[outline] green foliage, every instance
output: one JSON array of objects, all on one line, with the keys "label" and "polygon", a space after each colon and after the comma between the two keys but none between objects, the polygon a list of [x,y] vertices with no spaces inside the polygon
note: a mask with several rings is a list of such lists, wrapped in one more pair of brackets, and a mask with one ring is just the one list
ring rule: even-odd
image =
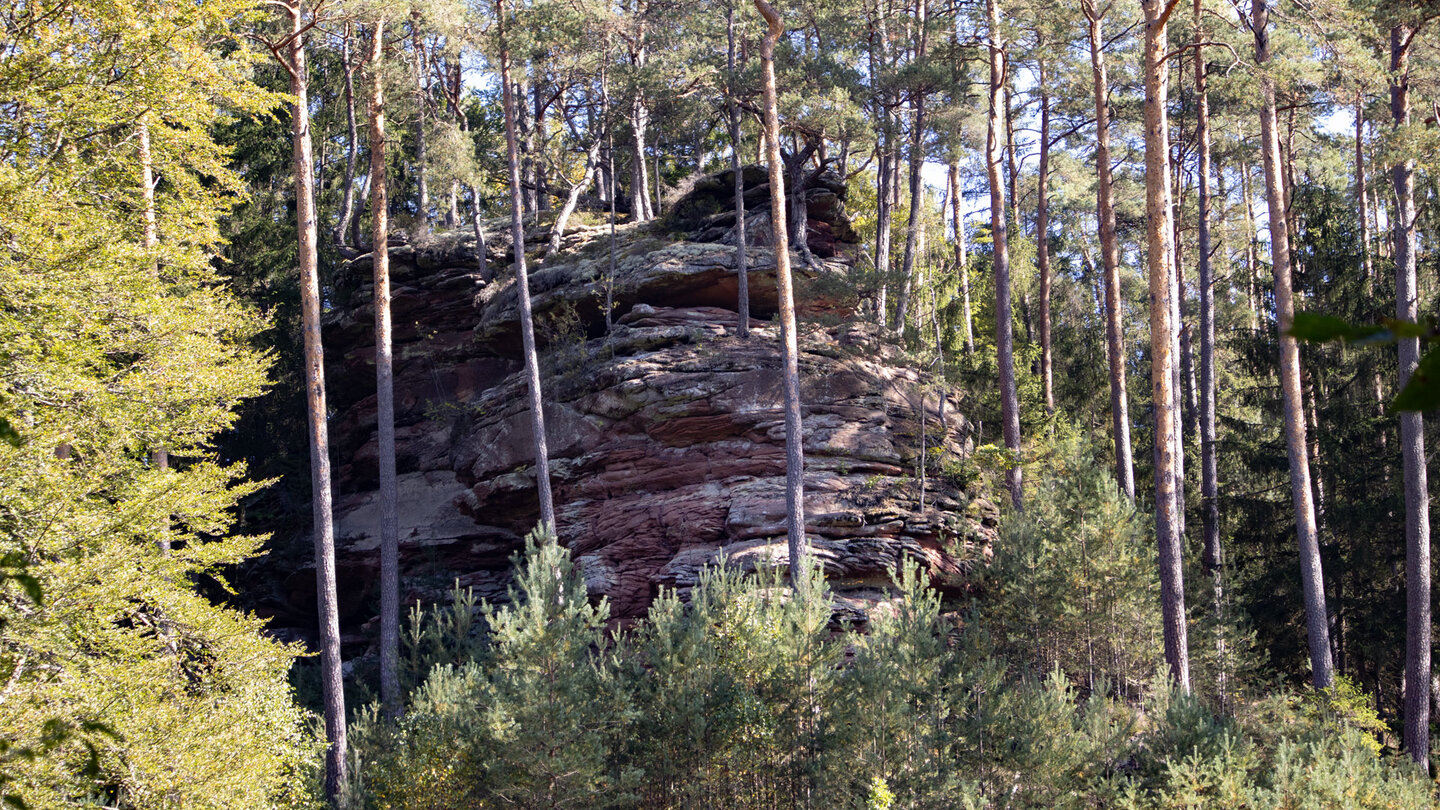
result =
[{"label": "green foliage", "polygon": [[[481,606],[491,645],[469,662],[439,664],[410,696],[407,714],[397,723],[383,719],[374,706],[362,714],[353,733],[352,755],[358,760],[351,792],[373,808],[448,808],[460,806],[596,807],[614,788],[606,769],[608,730],[620,717],[610,712],[615,670],[606,652],[607,604],[591,605],[585,595],[584,579],[552,537],[534,532],[528,538],[520,574],[507,606]],[[451,623],[442,636],[469,638],[454,624],[469,608],[459,595],[448,616],[442,613],[436,623]]]},{"label": "green foliage", "polygon": [[1102,677],[1126,694],[1135,694],[1160,661],[1158,576],[1147,529],[1084,439],[1069,437],[1046,449],[1027,471],[1027,510],[1006,518],[986,582],[990,594],[983,608],[999,645],[1014,666],[1036,678],[1056,667],[1078,682],[1093,685]]},{"label": "green foliage", "polygon": [[[1403,320],[1391,318],[1383,320],[1381,325],[1365,324],[1352,324],[1341,317],[1311,312],[1300,312],[1295,315],[1293,323],[1288,333],[1298,339],[1318,343],[1340,340],[1357,344],[1390,344],[1402,339],[1417,338],[1433,344],[1440,338],[1434,328]],[[1440,407],[1440,352],[1430,349],[1423,354],[1410,379],[1391,401],[1390,407],[1398,411],[1429,411]]]},{"label": "green foliage", "polygon": [[[239,184],[210,128],[221,116],[260,110],[275,100],[245,79],[254,56],[233,32],[251,8],[246,3],[41,2],[15,8],[6,25],[0,93],[12,106],[0,140],[0,229],[0,400],[7,429],[0,449],[0,737],[0,791],[10,805],[41,809],[93,804],[123,808],[311,807],[319,752],[313,721],[293,701],[285,674],[301,649],[265,639],[259,619],[216,604],[200,591],[224,595],[227,568],[255,554],[264,538],[229,533],[233,507],[258,485],[244,482],[245,465],[222,462],[212,445],[216,433],[233,424],[235,405],[263,389],[267,359],[246,346],[260,319],[223,289],[210,264],[220,241],[218,221]],[[145,244],[138,133],[145,126],[151,138],[157,245]],[[168,469],[150,461],[157,450],[169,452]]]},{"label": "green foliage", "polygon": [[[808,599],[793,593],[776,570],[747,575],[724,565],[706,569],[688,593],[665,591],[642,623],[613,643],[604,630],[605,605],[591,605],[564,549],[532,536],[513,599],[504,607],[483,609],[494,642],[468,662],[438,665],[410,696],[407,714],[393,722],[368,709],[353,729],[354,798],[366,808],[610,807],[627,808],[739,807],[928,808],[1122,808],[1281,807],[1405,808],[1426,806],[1428,784],[1379,755],[1367,733],[1375,725],[1353,688],[1240,704],[1235,716],[1216,715],[1200,698],[1179,694],[1161,677],[1136,685],[1130,698],[1099,676],[1082,691],[1057,667],[1042,676],[996,657],[1005,629],[973,611],[965,620],[946,610],[914,562],[895,572],[895,598],[872,609],[867,632],[835,631],[829,598],[817,573]],[[1068,476],[1085,478],[1077,447],[1069,450],[1070,467],[1054,462]],[[1152,638],[1126,656],[1155,660]]]}]

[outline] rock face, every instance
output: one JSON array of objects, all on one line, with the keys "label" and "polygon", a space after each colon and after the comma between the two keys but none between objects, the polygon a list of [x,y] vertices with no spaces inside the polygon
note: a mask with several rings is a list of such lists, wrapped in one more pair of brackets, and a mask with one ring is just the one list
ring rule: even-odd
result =
[{"label": "rock face", "polygon": [[[607,228],[578,228],[565,253],[532,275],[559,534],[579,562],[593,597],[609,597],[615,618],[640,617],[662,587],[688,588],[719,555],[745,566],[785,561],[784,444],[778,328],[756,319],[748,342],[736,338],[734,247],[676,237],[667,224],[622,228],[614,277],[615,325],[607,336],[603,308],[610,251]],[[531,439],[520,358],[514,284],[508,272],[484,284],[472,243],[455,235],[423,247],[391,247],[394,300],[402,599],[437,599],[456,581],[485,599],[503,599],[511,576],[509,559],[538,518]],[[864,621],[866,605],[883,595],[891,567],[908,555],[921,560],[942,587],[962,588],[969,563],[988,554],[998,513],[986,498],[935,472],[939,459],[962,459],[969,453],[971,428],[954,399],[942,400],[871,325],[845,322],[846,242],[826,249],[823,266],[798,281],[803,310],[813,317],[800,328],[808,534],[837,594],[837,612]],[[373,613],[379,554],[369,258],[361,257],[340,277],[325,334],[330,369],[338,547],[347,638]],[[773,251],[750,248],[752,311],[766,318],[775,308]],[[815,208],[826,237],[851,233],[837,193],[827,188]],[[290,575],[290,604],[271,612],[299,617],[306,611],[314,573],[304,569]],[[693,198],[676,206],[698,231],[716,239],[716,215]],[[917,478],[922,442],[933,474]]]}]

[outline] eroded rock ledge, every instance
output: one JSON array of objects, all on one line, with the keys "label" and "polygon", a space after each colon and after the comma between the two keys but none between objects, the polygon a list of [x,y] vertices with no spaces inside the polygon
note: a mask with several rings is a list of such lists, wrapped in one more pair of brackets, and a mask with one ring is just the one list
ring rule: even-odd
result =
[{"label": "eroded rock ledge", "polygon": [[[615,327],[604,335],[604,279],[609,257],[607,228],[579,228],[567,238],[568,252],[532,276],[543,354],[546,418],[560,534],[581,565],[593,597],[607,596],[617,619],[640,617],[662,587],[688,588],[718,555],[745,566],[785,560],[784,445],[778,327],[755,319],[749,341],[736,337],[733,246],[684,240],[654,225],[626,227],[618,248]],[[482,598],[503,599],[511,577],[509,559],[538,518],[531,441],[515,328],[514,287],[508,273],[483,283],[472,241],[454,235],[423,247],[392,247],[403,599],[437,600],[456,581]],[[963,458],[971,448],[971,428],[957,398],[940,396],[871,325],[852,321],[835,278],[849,271],[846,244],[829,244],[823,262],[799,281],[802,309],[827,325],[801,322],[807,532],[837,595],[836,612],[859,622],[885,593],[891,567],[908,555],[923,561],[936,583],[963,589],[969,565],[989,554],[998,512],[986,497],[945,476],[918,476],[922,442],[932,457]],[[369,257],[361,257],[337,283],[338,306],[327,323],[343,622],[352,649],[367,639],[360,627],[373,615],[379,554]],[[267,606],[279,623],[301,627],[313,601],[313,572],[293,572],[279,604]],[[773,251],[752,247],[752,308],[763,318],[774,308]],[[825,236],[852,233],[833,192],[815,216]],[[714,215],[704,226],[715,237]]]}]

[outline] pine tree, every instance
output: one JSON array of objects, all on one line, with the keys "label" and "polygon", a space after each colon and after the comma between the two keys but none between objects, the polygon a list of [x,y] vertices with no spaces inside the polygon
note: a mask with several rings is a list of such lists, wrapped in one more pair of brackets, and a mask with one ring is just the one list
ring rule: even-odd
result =
[{"label": "pine tree", "polygon": [[[1431,571],[1429,503],[1423,417],[1418,411],[1399,413],[1404,484],[1406,543],[1406,689],[1404,705],[1404,747],[1414,761],[1428,773],[1430,732],[1432,631],[1431,604]],[[1420,290],[1417,275],[1417,214],[1415,202],[1415,160],[1407,155],[1394,163],[1391,180],[1395,191],[1394,241],[1396,273],[1396,318],[1418,322]],[[1398,22],[1390,30],[1390,99],[1393,126],[1398,130],[1410,124],[1410,49],[1418,27]],[[1420,360],[1419,341],[1414,337],[1400,337],[1399,342],[1399,387],[1403,389],[1415,372]]]},{"label": "pine tree", "polygon": [[1173,288],[1169,150],[1166,106],[1168,99],[1168,72],[1163,62],[1167,46],[1166,31],[1167,17],[1176,5],[1162,6],[1160,0],[1144,0],[1144,48],[1147,266],[1150,292],[1151,368],[1155,430],[1155,456],[1156,516],[1165,652],[1172,679],[1186,692],[1191,689],[1182,562],[1183,534],[1179,489],[1183,487],[1183,477],[1177,472],[1178,402],[1174,373],[1172,292]]},{"label": "pine tree", "polygon": [[[1291,273],[1290,234],[1286,213],[1286,197],[1276,119],[1276,90],[1274,78],[1267,72],[1261,73],[1261,146],[1265,176],[1265,196],[1269,214],[1276,317],[1280,348],[1280,376],[1283,411],[1283,424],[1289,464],[1299,550],[1313,682],[1317,688],[1328,688],[1334,682],[1334,671],[1307,444],[1300,378],[1300,359],[1297,341],[1289,332],[1295,312]],[[1254,35],[1256,63],[1265,72],[1270,59],[1269,10],[1266,0],[1253,0],[1250,25]]]},{"label": "pine tree", "polygon": [[551,536],[555,536],[556,524],[550,477],[541,385],[535,339],[525,252],[524,211],[516,130],[517,115],[516,94],[511,79],[509,41],[506,36],[508,14],[504,0],[496,0],[497,30],[499,41],[499,67],[505,118],[506,142],[511,198],[511,232],[516,284],[519,302],[521,333],[527,380],[532,434],[536,457],[535,466],[541,528]]},{"label": "pine tree", "polygon": [[386,130],[383,70],[385,17],[379,16],[372,23],[371,48],[368,60],[371,84],[369,105],[370,203],[372,214],[372,260],[374,288],[377,406],[377,448],[379,475],[381,574],[381,604],[380,673],[381,701],[390,716],[400,713],[402,699],[398,683],[399,629],[398,496],[395,451],[395,431],[388,238],[388,181],[386,163]]},{"label": "pine tree", "polygon": [[[996,295],[995,309],[1003,436],[1007,449],[1018,456],[1020,449],[1019,405],[1015,379],[1013,326],[1005,192],[1001,179],[1001,120],[1005,74],[1005,45],[999,31],[999,0],[987,0],[989,71],[989,111],[987,129],[986,161],[990,192],[994,280]],[[1013,507],[1022,509],[1022,471],[1017,458],[1012,460],[1005,476]]]},{"label": "pine tree", "polygon": [[777,11],[765,0],[755,0],[756,8],[769,26],[761,47],[764,105],[764,129],[770,185],[772,227],[780,315],[786,443],[786,486],[787,534],[791,581],[797,591],[803,591],[807,582],[808,544],[805,534],[804,499],[804,468],[798,364],[798,349],[785,203],[784,166],[780,146],[780,129],[774,63],[774,45],[785,31]]}]

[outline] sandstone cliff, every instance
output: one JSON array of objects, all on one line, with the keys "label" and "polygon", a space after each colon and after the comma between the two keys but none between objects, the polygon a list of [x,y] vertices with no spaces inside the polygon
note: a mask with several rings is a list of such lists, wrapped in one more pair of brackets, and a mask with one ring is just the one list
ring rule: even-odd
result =
[{"label": "sandstone cliff", "polygon": [[[617,619],[640,617],[660,587],[686,588],[720,552],[739,565],[784,560],[784,442],[777,326],[756,319],[748,342],[736,338],[733,220],[717,202],[729,178],[702,180],[664,223],[621,227],[613,287],[615,327],[605,335],[603,304],[610,257],[608,227],[578,227],[566,238],[567,251],[531,275],[539,334],[559,532],[582,566],[593,597],[608,596]],[[967,566],[990,551],[997,510],[984,496],[942,476],[917,477],[922,441],[932,458],[964,458],[972,434],[961,400],[938,394],[872,326],[855,320],[844,290],[855,238],[843,211],[843,189],[832,183],[810,191],[811,248],[821,261],[799,281],[805,446],[807,527],[837,595],[837,613],[859,622],[888,584],[888,569],[908,554],[923,560],[937,583],[962,588]],[[403,599],[436,599],[456,581],[485,598],[505,598],[511,556],[537,519],[531,438],[525,404],[513,280],[507,271],[484,283],[472,238],[449,233],[422,245],[392,247]],[[361,256],[340,277],[325,334],[330,383],[342,602],[348,640],[373,613],[379,559],[370,258]],[[749,248],[753,313],[767,319],[775,308],[773,250],[754,245]],[[279,623],[313,605],[313,573],[304,569],[290,575]],[[768,206],[768,189],[757,183],[746,196],[758,214]],[[509,246],[501,239],[491,244],[490,268],[505,267]],[[536,228],[526,249],[538,253],[544,231]]]}]

